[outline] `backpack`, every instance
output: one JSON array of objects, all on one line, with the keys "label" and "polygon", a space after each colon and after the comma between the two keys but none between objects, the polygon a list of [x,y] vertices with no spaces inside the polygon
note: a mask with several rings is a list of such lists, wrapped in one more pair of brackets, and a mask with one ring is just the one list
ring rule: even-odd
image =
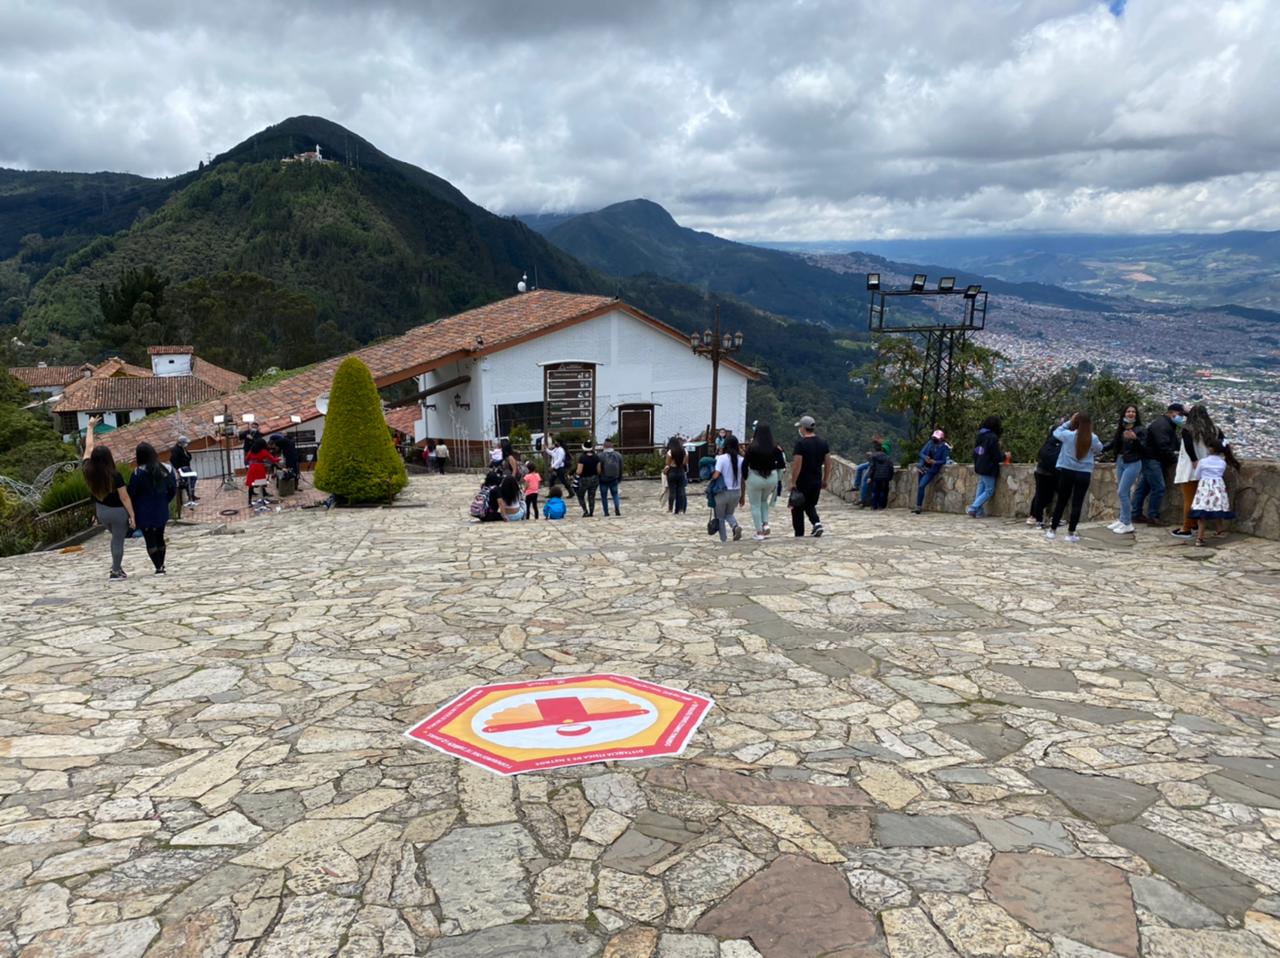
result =
[{"label": "backpack", "polygon": [[483,518],[488,511],[489,501],[489,487],[484,487],[476,493],[471,502],[469,508],[469,514],[475,518]]},{"label": "backpack", "polygon": [[699,476],[702,481],[709,481],[715,469],[716,457],[705,456],[700,459],[699,466]]},{"label": "backpack", "polygon": [[623,464],[621,455],[615,451],[605,451],[600,457],[603,465],[602,474],[603,479],[612,481],[621,478]]},{"label": "backpack", "polygon": [[891,480],[894,474],[894,465],[891,459],[882,452],[877,454],[873,461],[871,468],[873,479],[877,481],[884,481]]}]

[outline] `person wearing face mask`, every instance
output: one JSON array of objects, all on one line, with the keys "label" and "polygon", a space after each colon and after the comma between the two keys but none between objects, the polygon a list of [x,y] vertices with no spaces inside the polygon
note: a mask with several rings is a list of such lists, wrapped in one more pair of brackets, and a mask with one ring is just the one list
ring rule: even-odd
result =
[{"label": "person wearing face mask", "polygon": [[[1147,426],[1145,439],[1143,443],[1141,477],[1132,502],[1132,522],[1158,526],[1163,525],[1160,514],[1167,485],[1166,472],[1177,464],[1179,453],[1178,428],[1186,422],[1186,410],[1182,403],[1170,402],[1165,413]],[[1147,509],[1145,517],[1143,511],[1144,503]]]},{"label": "person wearing face mask", "polygon": [[1103,452],[1114,452],[1116,459],[1116,467],[1119,513],[1119,519],[1108,526],[1111,532],[1121,535],[1133,533],[1135,529],[1132,523],[1131,493],[1142,471],[1144,429],[1141,424],[1141,419],[1137,406],[1129,405],[1123,411],[1112,440],[1104,446]]}]

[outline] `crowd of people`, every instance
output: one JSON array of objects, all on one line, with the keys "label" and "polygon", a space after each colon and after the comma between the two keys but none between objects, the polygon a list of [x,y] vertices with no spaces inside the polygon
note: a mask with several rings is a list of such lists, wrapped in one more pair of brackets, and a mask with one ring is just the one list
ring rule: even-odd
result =
[{"label": "crowd of people", "polygon": [[[745,444],[728,430],[719,430],[707,455],[695,464],[682,437],[672,436],[664,449],[661,473],[663,502],[670,514],[680,516],[688,513],[688,487],[693,470],[706,483],[705,496],[711,513],[707,531],[724,542],[741,539],[743,532],[736,510],[749,508],[755,541],[763,541],[771,535],[770,513],[786,486],[794,536],[805,536],[807,518],[812,535],[819,538],[824,531],[816,505],[830,478],[831,463],[828,443],[817,435],[814,418],[806,416],[796,423],[798,434],[790,462],[767,424],[753,423],[751,439]],[[506,439],[491,450],[489,468],[471,504],[470,514],[481,521],[522,521],[539,518],[539,497],[544,483],[549,484],[540,516],[553,520],[564,519],[574,498],[584,519],[595,517],[597,496],[604,516],[621,516],[620,488],[625,462],[610,439],[599,445],[587,442],[574,455],[555,437],[545,438],[539,462],[521,460]]]}]

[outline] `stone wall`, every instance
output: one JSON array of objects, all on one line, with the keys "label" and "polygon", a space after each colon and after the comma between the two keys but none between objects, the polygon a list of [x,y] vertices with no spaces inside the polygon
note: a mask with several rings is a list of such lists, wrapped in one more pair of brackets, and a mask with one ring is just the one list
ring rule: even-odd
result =
[{"label": "stone wall", "polygon": [[[1232,506],[1238,517],[1231,527],[1238,531],[1271,539],[1280,539],[1280,462],[1245,461],[1239,474],[1228,470],[1227,480]],[[976,493],[976,479],[971,465],[951,463],[930,486],[924,503],[927,511],[963,514]],[[1034,491],[1034,465],[1018,463],[1002,467],[995,497],[985,505],[988,515],[1026,517]],[[1114,464],[1102,464],[1095,470],[1082,521],[1110,522],[1117,518],[1118,506]],[[897,469],[891,488],[889,506],[895,508],[914,508],[917,472],[913,466]],[[855,498],[851,491],[855,464],[834,455],[830,491],[849,502]],[[1181,522],[1182,504],[1181,489],[1169,483],[1161,517],[1168,523]]]}]

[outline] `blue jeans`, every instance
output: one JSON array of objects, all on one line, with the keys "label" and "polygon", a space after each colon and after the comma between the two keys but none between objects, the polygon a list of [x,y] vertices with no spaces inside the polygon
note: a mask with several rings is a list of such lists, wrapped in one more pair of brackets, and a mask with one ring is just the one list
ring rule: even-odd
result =
[{"label": "blue jeans", "polygon": [[1121,524],[1127,525],[1131,524],[1132,515],[1131,506],[1131,495],[1136,481],[1143,470],[1143,462],[1140,460],[1132,462],[1117,462],[1117,479],[1119,506],[1119,520]]},{"label": "blue jeans", "polygon": [[601,478],[599,484],[601,501],[605,516],[609,516],[609,505],[611,495],[615,513],[620,514],[619,487],[620,479],[611,479]]},{"label": "blue jeans", "polygon": [[1147,515],[1153,519],[1158,519],[1166,489],[1163,463],[1158,460],[1144,458],[1141,463],[1141,479],[1137,486],[1132,505],[1132,515],[1142,516],[1144,502],[1149,499]]},{"label": "blue jeans", "polygon": [[870,486],[871,486],[870,469],[870,462],[865,462],[860,464],[856,467],[854,479],[854,488],[858,490],[860,503],[869,505],[871,497]]},{"label": "blue jeans", "polygon": [[977,493],[973,502],[967,511],[971,514],[979,516],[986,515],[983,507],[987,501],[993,497],[996,491],[997,481],[997,476],[977,475]]},{"label": "blue jeans", "polygon": [[922,510],[927,487],[939,475],[940,470],[929,469],[919,476],[916,504],[916,510]]}]

